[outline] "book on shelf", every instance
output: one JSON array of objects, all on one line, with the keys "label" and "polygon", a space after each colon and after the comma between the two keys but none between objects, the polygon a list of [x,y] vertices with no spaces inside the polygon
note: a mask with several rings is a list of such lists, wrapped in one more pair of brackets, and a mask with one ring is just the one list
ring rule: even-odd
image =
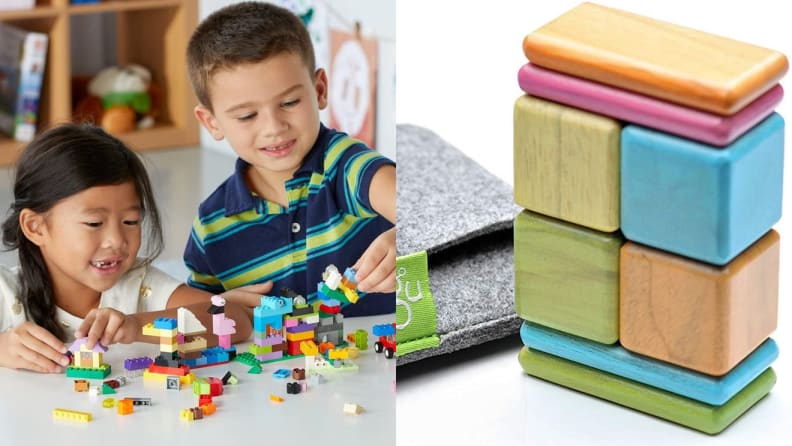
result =
[{"label": "book on shelf", "polygon": [[0,0],[0,11],[13,10],[17,10],[30,9],[35,6],[35,0]]},{"label": "book on shelf", "polygon": [[36,133],[36,122],[38,117],[39,103],[43,81],[48,42],[47,34],[27,31],[0,21],[0,131],[19,141],[30,141]]}]

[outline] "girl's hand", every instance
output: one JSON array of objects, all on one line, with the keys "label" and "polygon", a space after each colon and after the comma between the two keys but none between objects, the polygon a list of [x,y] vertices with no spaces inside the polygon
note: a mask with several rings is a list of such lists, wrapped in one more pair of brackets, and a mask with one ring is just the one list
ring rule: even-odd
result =
[{"label": "girl's hand", "polygon": [[396,286],[395,276],[396,262],[396,229],[395,227],[376,237],[353,267],[357,272],[358,290],[365,292],[375,292],[384,293],[395,292]]},{"label": "girl's hand", "polygon": [[76,338],[87,337],[86,347],[92,350],[98,341],[104,346],[108,346],[115,343],[121,343],[126,344],[135,342],[142,333],[140,325],[135,317],[123,313],[112,308],[98,308],[90,311],[79,328],[75,333]]},{"label": "girl's hand", "polygon": [[69,358],[65,355],[67,348],[61,341],[46,329],[30,321],[26,321],[12,329],[0,334],[0,366],[16,369],[25,369],[45,373],[62,373],[65,366],[69,366]]}]

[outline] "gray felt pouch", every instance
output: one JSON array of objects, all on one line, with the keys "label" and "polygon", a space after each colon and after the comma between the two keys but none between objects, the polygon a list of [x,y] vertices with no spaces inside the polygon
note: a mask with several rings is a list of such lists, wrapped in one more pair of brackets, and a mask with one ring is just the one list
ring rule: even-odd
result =
[{"label": "gray felt pouch", "polygon": [[430,131],[414,125],[397,125],[397,291],[396,296],[397,352],[399,365],[477,345],[492,340],[518,333],[520,322],[513,305],[513,218],[521,209],[513,203],[513,193],[511,187]]}]

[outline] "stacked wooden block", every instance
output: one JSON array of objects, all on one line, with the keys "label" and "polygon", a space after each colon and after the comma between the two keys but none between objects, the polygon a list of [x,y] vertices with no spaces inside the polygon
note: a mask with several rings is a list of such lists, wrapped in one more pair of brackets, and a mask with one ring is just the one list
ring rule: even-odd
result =
[{"label": "stacked wooden block", "polygon": [[515,201],[526,209],[515,220],[515,309],[524,320],[520,361],[527,373],[708,433],[719,433],[770,391],[777,379],[770,366],[779,353],[770,336],[777,326],[779,235],[770,228],[781,218],[784,119],[772,111],[784,94],[778,82],[787,71],[787,58],[778,52],[585,2],[525,37],[524,50],[530,62],[519,70],[518,80],[526,94],[517,99],[514,112]]}]

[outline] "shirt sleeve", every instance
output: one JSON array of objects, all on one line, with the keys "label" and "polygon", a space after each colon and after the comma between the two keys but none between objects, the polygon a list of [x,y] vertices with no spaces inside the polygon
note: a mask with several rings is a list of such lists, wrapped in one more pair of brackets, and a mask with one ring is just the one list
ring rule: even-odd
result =
[{"label": "shirt sleeve", "polygon": [[163,271],[153,266],[149,265],[148,270],[140,285],[140,294],[139,311],[144,312],[164,310],[172,294],[179,286],[184,285],[182,281],[172,277]]},{"label": "shirt sleeve", "polygon": [[391,160],[361,143],[357,143],[347,148],[339,159],[336,184],[339,192],[342,196],[341,203],[345,211],[352,215],[363,218],[372,218],[378,215],[371,206],[369,195],[372,179],[375,173],[382,167],[386,165],[395,166],[395,163]]},{"label": "shirt sleeve", "polygon": [[18,275],[16,272],[0,266],[0,333],[8,330],[18,325],[26,320],[25,312],[20,301],[18,302],[19,285],[18,280]]},{"label": "shirt sleeve", "polygon": [[184,259],[185,265],[190,272],[187,285],[197,288],[205,290],[215,294],[221,293],[225,291],[220,281],[213,273],[206,253],[203,241],[204,228],[200,221],[200,215],[194,220],[191,232],[184,253]]},{"label": "shirt sleeve", "polygon": [[183,282],[172,277],[157,268],[150,265],[145,265],[130,270],[109,290],[102,293],[100,307],[110,307],[127,314],[142,312],[157,311],[165,309],[172,294]]}]

